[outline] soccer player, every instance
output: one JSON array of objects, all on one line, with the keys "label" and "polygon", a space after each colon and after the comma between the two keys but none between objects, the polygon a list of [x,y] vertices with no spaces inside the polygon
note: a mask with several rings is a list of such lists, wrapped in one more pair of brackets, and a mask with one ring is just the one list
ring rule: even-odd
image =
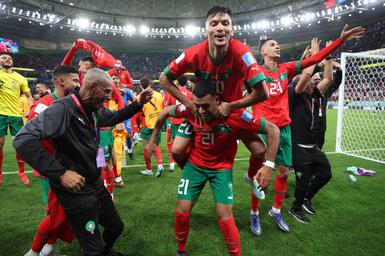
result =
[{"label": "soccer player", "polygon": [[[162,110],[162,95],[158,92],[154,91],[152,99],[147,103],[143,106],[142,110],[143,114],[141,118],[141,136],[143,144],[144,150],[144,157],[146,168],[146,170],[141,171],[141,174],[151,176],[153,175],[151,164],[151,158],[148,158],[147,149],[147,145],[149,141],[157,119],[159,115]],[[162,154],[160,146],[161,138],[160,134],[157,134],[156,147],[156,157],[158,165],[157,171],[155,176],[160,177],[164,169],[162,161]],[[152,81],[147,77],[143,77],[140,81],[140,86],[142,91],[148,89],[146,88],[151,88]]]},{"label": "soccer player", "polygon": [[121,60],[117,60],[117,65],[116,63],[113,69],[108,70],[108,73],[112,76],[113,74],[117,74],[119,78],[121,83],[125,85],[127,88],[132,89],[133,85],[132,79],[129,72],[127,71],[123,65]]},{"label": "soccer player", "polygon": [[[286,187],[289,168],[292,163],[292,150],[290,126],[291,120],[289,115],[288,82],[303,69],[311,66],[321,61],[344,42],[362,36],[364,32],[364,28],[358,27],[348,30],[347,24],[343,29],[339,38],[319,52],[319,41],[316,39],[312,40],[311,49],[314,55],[312,57],[299,61],[295,61],[279,64],[280,50],[278,42],[271,38],[261,40],[259,50],[264,60],[264,64],[261,68],[266,77],[266,81],[269,89],[269,99],[253,106],[253,115],[265,118],[276,125],[280,128],[280,146],[277,155],[276,163],[277,165],[277,173],[274,188],[274,202],[272,207],[269,211],[269,216],[275,220],[279,228],[285,232],[289,232],[289,228],[281,213],[281,209],[286,192]],[[252,194],[251,205],[251,230],[258,237],[261,233],[261,228],[259,218],[259,206],[260,202],[258,198]],[[260,159],[256,159],[251,155],[247,177],[252,178],[262,163]]]},{"label": "soccer player", "polygon": [[[170,130],[169,128],[170,134],[170,141],[168,141],[167,146],[168,153],[170,158],[170,171],[174,171],[175,169],[175,162],[172,156],[171,152],[171,148],[173,144],[174,140],[177,135],[177,132],[179,127],[183,120],[170,117]],[[184,95],[191,100],[192,98],[192,93],[186,89],[185,88],[186,85],[188,80],[186,76],[182,76],[177,78],[178,86],[178,88],[182,93]],[[179,103],[171,94],[167,93],[166,93],[164,98],[163,101],[165,107],[179,104]]]},{"label": "soccer player", "polygon": [[[63,241],[70,243],[74,237],[73,233],[65,216],[64,210],[58,201],[55,194],[50,189],[49,180],[38,172],[39,171],[34,170],[34,174],[38,177],[39,184],[43,187],[43,203],[48,205],[48,215],[42,220],[38,226],[38,230],[35,235],[31,249],[24,256],[37,256],[50,255],[53,250],[53,245],[59,237]],[[49,107],[54,101],[62,98],[70,94],[75,87],[79,87],[79,80],[77,70],[71,66],[66,66],[58,65],[53,72],[53,78],[55,87],[54,92],[41,98],[32,105],[29,117],[29,121],[35,118]],[[54,153],[54,146],[52,140],[45,140],[40,143],[46,151],[52,156]]]},{"label": "soccer player", "polygon": [[35,92],[38,94],[39,98],[41,98],[50,93],[50,89],[48,85],[43,82],[40,82],[36,84],[35,88]]},{"label": "soccer player", "polygon": [[[137,101],[118,111],[113,112],[103,107],[103,102],[111,99],[112,89],[112,80],[108,73],[99,69],[92,69],[85,74],[83,86],[69,96],[57,101],[36,118],[28,122],[16,136],[13,142],[15,148],[31,166],[50,179],[50,184],[64,210],[73,231],[82,249],[83,255],[108,255],[115,242],[123,230],[124,225],[112,201],[111,197],[100,179],[100,168],[103,164],[104,155],[97,141],[97,128],[101,126],[110,126],[121,122],[140,110],[142,105],[152,98],[152,90],[142,92]],[[52,139],[55,151],[54,156],[50,156],[41,145],[39,140]],[[104,228],[103,235],[100,229],[99,222]]]},{"label": "soccer player", "polygon": [[[148,148],[150,153],[154,152],[156,138],[165,121],[169,116],[188,119],[194,130],[194,136],[188,160],[183,169],[178,191],[178,199],[175,214],[174,227],[178,248],[177,256],[187,255],[186,248],[190,225],[190,217],[192,209],[207,181],[209,181],[215,202],[218,225],[224,236],[230,255],[241,255],[241,246],[239,234],[235,223],[232,211],[233,199],[233,191],[232,170],[237,148],[237,138],[240,131],[251,133],[266,133],[269,144],[267,155],[267,160],[274,161],[279,141],[279,131],[277,127],[261,118],[254,118],[251,113],[243,109],[234,110],[226,117],[218,117],[220,103],[215,84],[205,81],[197,82],[193,92],[193,102],[199,115],[204,119],[205,123],[197,122],[196,116],[182,104],[167,108],[162,111],[156,124]],[[262,179],[262,176],[257,176],[258,181],[266,187],[270,179]],[[272,167],[265,166],[261,169],[267,169],[271,173]]]},{"label": "soccer player", "polygon": [[[0,187],[3,181],[2,172],[3,152],[3,148],[5,141],[5,136],[7,135],[8,127],[12,136],[16,135],[23,125],[22,115],[23,111],[20,101],[20,96],[22,92],[26,95],[29,107],[33,104],[33,101],[27,80],[21,75],[13,70],[13,59],[9,53],[0,53]],[[29,185],[30,181],[25,173],[24,166],[24,161],[16,151],[16,158],[19,171],[18,176],[24,185]]]},{"label": "soccer player", "polygon": [[[232,111],[236,109],[251,106],[268,98],[268,92],[264,76],[256,61],[251,51],[246,45],[239,41],[232,38],[232,28],[231,11],[228,7],[214,6],[208,12],[206,16],[205,35],[208,39],[184,51],[181,55],[165,68],[160,78],[160,84],[174,97],[180,102],[195,113],[195,105],[185,96],[180,91],[171,81],[187,72],[194,72],[198,82],[203,80],[214,82],[221,101],[218,114],[222,116],[226,116]],[[187,138],[177,137],[174,142],[172,150],[173,156],[176,162],[182,167],[184,163],[187,149],[191,139]],[[240,133],[239,136],[248,148],[256,154],[264,157],[266,150],[262,142],[256,143],[251,143],[260,140],[258,136],[254,134]],[[242,88],[245,81],[251,88],[250,94],[245,97],[242,94]]]},{"label": "soccer player", "polygon": [[307,223],[311,220],[303,213],[302,208],[310,214],[316,214],[311,201],[319,190],[329,182],[332,176],[330,164],[326,156],[320,149],[317,144],[321,127],[320,123],[322,120],[322,98],[329,88],[333,81],[332,65],[330,60],[325,60],[324,73],[323,79],[321,81],[318,72],[309,80],[310,75],[303,74],[296,87],[302,84],[306,84],[305,90],[297,90],[294,88],[289,88],[290,111],[293,146],[293,166],[296,174],[295,199],[289,214],[302,223]]}]

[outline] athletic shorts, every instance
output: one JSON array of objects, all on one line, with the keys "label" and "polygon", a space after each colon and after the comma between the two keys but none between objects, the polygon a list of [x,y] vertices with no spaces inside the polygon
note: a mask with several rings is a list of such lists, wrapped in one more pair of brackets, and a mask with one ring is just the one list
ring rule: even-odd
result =
[{"label": "athletic shorts", "polygon": [[[280,127],[280,142],[275,161],[275,164],[284,166],[289,167],[292,165],[292,151],[291,132],[290,125],[285,125],[287,126]],[[266,145],[267,143],[266,136],[267,135],[263,134],[261,136],[265,143]]]},{"label": "athletic shorts", "polygon": [[180,124],[171,124],[170,127],[171,139],[175,139],[176,136],[178,131],[179,125]]},{"label": "athletic shorts", "polygon": [[114,140],[114,137],[113,137],[110,129],[106,130],[100,130],[100,143],[99,143],[103,148],[105,159],[107,161],[111,160],[112,149]]},{"label": "athletic shorts", "polygon": [[[146,128],[142,128],[141,133],[141,138],[145,140],[150,141],[152,134],[153,129]],[[159,145],[160,145],[161,141],[161,133],[159,133],[156,140],[156,144]]]},{"label": "athletic shorts", "polygon": [[204,169],[187,162],[184,167],[182,173],[182,177],[179,184],[177,193],[178,193],[177,200],[183,200],[194,201],[198,199],[207,181],[209,181],[213,196],[215,202],[218,203],[232,205],[233,203],[233,183],[232,170],[218,170]]},{"label": "athletic shorts", "polygon": [[7,135],[8,126],[9,126],[10,134],[13,136],[15,136],[23,126],[23,122],[22,117],[16,117],[12,116],[0,115],[0,137],[3,137]]},{"label": "athletic shorts", "polygon": [[177,130],[176,135],[177,136],[189,139],[192,139],[194,136],[193,130],[193,126],[186,120],[182,120],[184,121],[179,125]]}]

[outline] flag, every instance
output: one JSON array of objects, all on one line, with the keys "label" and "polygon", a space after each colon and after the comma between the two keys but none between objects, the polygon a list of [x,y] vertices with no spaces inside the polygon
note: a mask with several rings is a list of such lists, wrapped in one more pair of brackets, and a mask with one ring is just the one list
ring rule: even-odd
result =
[{"label": "flag", "polygon": [[325,7],[328,9],[334,7],[335,5],[336,0],[326,0]]}]

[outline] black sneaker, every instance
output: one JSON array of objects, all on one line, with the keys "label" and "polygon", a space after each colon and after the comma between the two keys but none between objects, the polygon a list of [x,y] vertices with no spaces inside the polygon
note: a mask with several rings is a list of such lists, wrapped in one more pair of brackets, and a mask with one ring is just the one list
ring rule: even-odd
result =
[{"label": "black sneaker", "polygon": [[309,223],[310,221],[310,219],[301,211],[296,211],[293,209],[292,208],[289,212],[289,214],[293,217],[298,221],[302,223]]},{"label": "black sneaker", "polygon": [[302,208],[308,213],[314,215],[316,212],[313,206],[312,205],[311,201],[307,199],[305,199],[303,205],[302,203]]}]

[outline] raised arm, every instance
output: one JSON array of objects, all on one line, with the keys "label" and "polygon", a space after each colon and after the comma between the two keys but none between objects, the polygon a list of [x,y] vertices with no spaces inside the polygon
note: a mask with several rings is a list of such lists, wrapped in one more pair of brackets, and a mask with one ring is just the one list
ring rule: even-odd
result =
[{"label": "raised arm", "polygon": [[324,76],[323,78],[317,86],[318,90],[320,91],[321,95],[325,95],[324,94],[332,83],[333,81],[333,70],[331,62],[331,60],[325,60],[324,72]]}]

